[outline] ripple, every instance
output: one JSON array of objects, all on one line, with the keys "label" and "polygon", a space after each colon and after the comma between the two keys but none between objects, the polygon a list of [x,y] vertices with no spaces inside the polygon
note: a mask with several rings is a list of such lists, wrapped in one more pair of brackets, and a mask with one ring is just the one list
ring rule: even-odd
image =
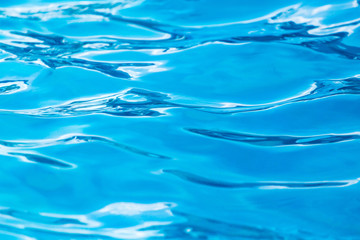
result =
[{"label": "ripple", "polygon": [[15,93],[26,90],[28,87],[28,81],[26,80],[3,80],[1,81],[0,82],[0,95],[12,94]]},{"label": "ripple", "polygon": [[202,185],[213,187],[221,188],[238,189],[244,189],[248,188],[253,189],[270,189],[268,190],[277,189],[303,189],[322,188],[345,187],[353,185],[359,183],[360,178],[351,180],[331,181],[312,181],[306,182],[302,181],[298,182],[284,181],[268,181],[246,182],[228,182],[207,178],[184,171],[178,170],[163,170],[164,173],[169,173],[189,182],[196,183]]},{"label": "ripple", "polygon": [[[126,202],[120,202],[111,204],[99,210],[83,215],[71,215],[48,213],[34,213],[26,211],[22,211],[6,207],[0,208],[0,229],[5,229],[15,235],[27,236],[29,240],[35,234],[39,236],[51,238],[112,239],[162,239],[165,237],[171,239],[197,239],[201,236],[212,236],[224,239],[234,238],[251,239],[307,239],[311,238],[322,239],[327,239],[327,238],[304,231],[285,232],[280,229],[275,230],[243,224],[236,224],[209,218],[199,216],[177,210],[175,203],[162,202],[145,204]],[[144,223],[140,219],[131,221],[127,226],[120,228],[112,228],[106,218],[111,216],[114,219],[123,221],[134,216],[146,216],[149,220]]]},{"label": "ripple", "polygon": [[255,226],[238,223],[231,223],[211,218],[199,216],[195,214],[182,212],[181,211],[173,210],[175,215],[183,217],[186,221],[182,223],[173,224],[173,226],[167,225],[163,227],[158,226],[149,228],[150,229],[160,229],[168,238],[175,239],[198,239],[204,236],[213,236],[214,238],[225,239],[254,239],[265,240],[272,239],[276,240],[287,239],[291,240],[310,239],[328,239],[328,237],[302,230],[297,229],[290,231],[285,231],[281,229],[271,229],[264,227]]},{"label": "ripple", "polygon": [[[180,50],[209,43],[222,42],[229,44],[236,44],[244,42],[277,42],[296,45],[309,48],[316,51],[327,53],[334,53],[352,59],[358,59],[359,48],[347,46],[340,41],[360,25],[359,19],[328,25],[320,24],[324,17],[324,9],[318,8],[307,8],[300,5],[292,5],[258,18],[245,21],[226,23],[214,25],[195,26],[181,27],[162,23],[149,19],[137,19],[124,17],[117,14],[118,9],[134,6],[141,3],[141,1],[114,1],[116,2],[80,3],[68,3],[45,8],[41,11],[27,8],[6,8],[2,10],[3,18],[18,18],[27,20],[46,21],[56,18],[86,18],[92,22],[94,16],[103,21],[121,22],[139,26],[154,31],[171,35],[168,39],[154,40],[141,40],[105,37],[103,41],[79,42],[67,42],[64,37],[57,36],[52,39],[36,34],[35,38],[43,41],[52,48],[68,43],[67,50],[77,51],[87,44],[94,44],[105,46],[100,50],[129,49],[176,49]],[[341,11],[355,6],[349,4],[328,5],[328,11]],[[32,34],[25,35],[33,38]],[[311,17],[310,12],[315,13]]]},{"label": "ripple", "polygon": [[[94,97],[79,99],[67,102],[63,104],[30,110],[0,110],[0,112],[7,113],[23,114],[25,115],[50,118],[57,117],[72,117],[96,114],[102,114],[125,117],[157,117],[166,115],[165,110],[175,108],[188,109],[217,114],[233,114],[269,110],[286,105],[317,100],[339,95],[360,95],[360,74],[346,79],[327,80],[316,80],[309,89],[296,96],[273,102],[261,104],[248,105],[236,103],[208,104],[184,104],[176,103],[170,94],[135,88],[127,89],[114,94],[109,94],[98,97]],[[201,100],[194,99],[194,102],[205,102]]]},{"label": "ripple", "polygon": [[[109,138],[94,135],[76,134],[68,134],[55,139],[34,140],[24,141],[8,141],[0,140],[0,146],[2,151],[11,151],[25,149],[32,149],[39,148],[69,144],[76,144],[94,142],[104,143],[105,144],[111,146],[140,155],[153,158],[168,159],[172,159],[166,156],[150,152],[145,151],[137,148],[119,143]],[[14,154],[21,154],[19,153],[11,153]]]},{"label": "ripple", "polygon": [[[27,211],[22,211],[10,208],[4,207],[0,210],[0,230],[5,229],[15,234],[20,234],[26,236],[32,236],[36,235],[44,238],[91,239],[144,239],[144,238],[161,236],[158,231],[146,229],[155,226],[163,226],[171,223],[172,214],[170,210],[176,204],[162,202],[146,204],[126,202],[120,202],[111,204],[97,211],[82,215],[71,215],[48,213],[34,213]],[[108,222],[107,218],[112,217],[123,221],[128,220],[133,216],[140,216],[147,216],[148,221],[144,222],[140,219],[130,221],[121,228],[115,228]]]},{"label": "ripple", "polygon": [[[344,39],[360,26],[360,18],[328,25],[320,23],[324,18],[324,8],[308,8],[297,5],[292,5],[261,17],[245,21],[226,23],[214,25],[192,26],[176,26],[159,22],[149,19],[140,19],[124,17],[118,14],[119,10],[140,4],[141,1],[110,1],[108,2],[73,2],[36,8],[17,7],[0,9],[0,18],[15,18],[26,21],[48,21],[52,19],[76,19],[81,18],[83,23],[94,21],[94,17],[98,21],[119,22],[157,32],[163,34],[166,38],[142,40],[110,36],[67,37],[54,34],[47,34],[31,31],[2,31],[2,35],[8,38],[0,42],[0,49],[16,56],[15,58],[8,57],[3,61],[23,61],[55,68],[70,66],[79,67],[100,72],[113,77],[128,79],[134,78],[128,72],[119,70],[123,63],[99,62],[75,58],[73,55],[90,51],[145,50],[161,50],[165,54],[213,43],[234,44],[240,44],[256,42],[269,43],[276,42],[304,47],[323,54],[335,54],[348,59],[360,60],[360,48],[355,46],[349,46],[343,43]],[[342,11],[355,6],[352,4],[327,5],[327,11]],[[140,68],[156,63],[134,63],[126,63],[127,64]],[[154,55],[160,51],[153,51]],[[310,11],[315,14],[309,15]]]},{"label": "ripple", "polygon": [[171,103],[167,103],[165,100],[170,98],[167,95],[140,89],[129,89],[118,93],[106,95],[98,97],[82,99],[71,101],[61,105],[31,110],[27,110],[11,111],[15,113],[43,117],[70,117],[94,114],[104,114],[116,116],[131,117],[151,117],[163,115],[158,109],[173,107],[177,105]]},{"label": "ripple", "polygon": [[[0,81],[0,95],[8,105],[2,109],[4,130],[10,125],[9,131],[14,130],[13,140],[0,140],[0,155],[20,160],[16,162],[3,161],[2,178],[3,193],[0,200],[9,207],[0,207],[0,235],[18,239],[261,239],[342,239],[342,235],[352,236],[358,232],[354,215],[357,209],[355,193],[360,178],[352,179],[345,176],[354,176],[356,161],[346,159],[340,174],[342,180],[329,180],[281,181],[245,178],[236,180],[226,180],[227,172],[220,173],[224,180],[208,176],[219,164],[208,151],[202,156],[195,156],[191,145],[197,142],[183,142],[189,135],[229,141],[271,149],[277,147],[292,147],[324,145],[360,140],[360,132],[337,134],[328,129],[324,134],[305,136],[280,132],[275,135],[220,130],[208,128],[185,128],[185,136],[177,135],[178,126],[202,126],[204,118],[215,119],[210,115],[220,114],[223,121],[234,121],[229,115],[265,111],[276,114],[279,107],[302,104],[306,107],[319,99],[360,94],[360,75],[350,68],[360,61],[360,47],[356,40],[360,28],[359,1],[332,3],[316,7],[300,4],[288,5],[275,1],[269,9],[281,5],[286,6],[275,11],[263,9],[248,15],[260,17],[239,21],[245,16],[221,16],[228,8],[225,2],[217,5],[225,9],[213,9],[213,3],[204,4],[200,1],[186,1],[182,2],[134,0],[105,0],[41,3],[0,8],[0,61],[4,75]],[[238,100],[200,99],[198,91],[206,89],[217,93],[230,90],[225,77],[235,78],[242,73],[245,79],[255,72],[243,73],[234,69],[224,72],[222,66],[235,67],[237,63],[214,66],[206,54],[219,50],[219,54],[237,56],[238,49],[250,47],[253,53],[261,53],[251,61],[269,62],[275,74],[264,79],[269,84],[279,76],[298,77],[297,63],[329,63],[330,70],[311,65],[309,74],[328,76],[324,79],[314,80],[299,93],[260,104],[245,104]],[[113,139],[106,136],[72,133],[53,138],[21,140],[15,138],[22,131],[43,131],[38,136],[49,136],[85,125],[104,133],[109,126],[128,126],[127,134],[142,124],[139,129],[146,138],[149,122],[160,143],[181,157],[176,161],[161,161],[175,159],[165,155],[150,142],[142,144],[144,149],[129,145],[118,133],[112,133]],[[113,154],[123,151],[148,160],[145,164],[129,162],[122,167],[112,157],[98,170],[86,160],[80,164],[69,162],[64,158],[75,150],[92,160],[91,151],[75,147],[62,156],[68,145],[88,144],[103,157],[99,144],[112,148]],[[267,203],[297,199],[285,208],[281,202],[274,209],[260,207],[243,193],[247,191]],[[207,166],[192,173],[183,169],[188,165],[185,155],[195,159],[212,159]],[[197,54],[204,67],[215,68],[195,81],[190,75],[199,67],[190,54]],[[290,61],[289,52],[302,58],[289,70],[280,68],[277,61]],[[111,89],[85,96],[86,92],[109,87],[123,84],[121,89]],[[85,82],[73,81],[77,74],[91,78],[92,87]],[[56,150],[59,158],[42,154],[45,149]],[[154,18],[144,17],[145,12],[159,9]],[[151,163],[155,163],[163,175],[153,174]],[[30,101],[27,109],[16,108],[17,103]],[[185,122],[194,111],[202,112],[201,117],[193,116],[190,123]],[[230,7],[254,7],[232,1]],[[321,194],[339,192],[344,193],[340,198]],[[280,55],[274,54],[273,45],[282,46]],[[181,25],[183,15],[195,21]],[[24,77],[9,77],[14,71],[20,71]],[[54,97],[50,95],[49,87],[60,90]],[[34,164],[30,173],[22,162]],[[310,52],[315,61],[300,57]],[[158,71],[169,71],[165,74],[144,76]],[[63,99],[70,95],[74,97],[58,104],[58,97]],[[190,96],[175,96],[180,92],[188,92]],[[312,232],[302,230],[297,227],[308,226]],[[62,184],[59,188],[46,185],[51,183]],[[250,207],[239,214],[239,206]],[[216,191],[226,194],[217,200]],[[244,82],[237,87],[243,87],[254,83]],[[319,159],[329,153],[319,151]],[[245,61],[246,67],[259,67]],[[304,179],[304,176],[294,176],[290,179]],[[326,168],[339,167],[336,162]],[[163,67],[169,60],[171,68]],[[43,72],[55,74],[44,77]],[[32,89],[32,81],[39,85]],[[215,201],[202,202],[212,197]],[[332,76],[335,70],[339,80]],[[102,80],[111,81],[102,86]],[[170,182],[163,181],[162,177],[169,178]],[[272,216],[274,219],[256,219]],[[219,24],[206,24],[207,20]],[[72,68],[79,69],[72,75]],[[33,68],[37,73],[29,75]],[[260,2],[259,7],[268,7]],[[228,204],[234,199],[239,202]]]},{"label": "ripple", "polygon": [[9,152],[7,154],[12,155],[10,156],[15,156],[22,160],[22,161],[29,162],[38,163],[48,165],[59,168],[74,168],[74,165],[55,159],[40,155],[36,154],[27,153],[15,152]]},{"label": "ripple", "polygon": [[23,150],[33,149],[37,149],[47,147],[72,144],[77,144],[95,142],[101,143],[135,154],[151,158],[166,159],[173,159],[167,156],[147,151],[123,144],[117,142],[109,138],[94,135],[74,134],[68,134],[55,139],[32,140],[24,141],[8,141],[0,140],[0,155],[6,156],[15,157],[24,162],[36,163],[55,168],[62,169],[72,169],[76,167],[75,164],[56,159],[46,156],[40,154],[36,152],[29,152]]},{"label": "ripple", "polygon": [[244,104],[233,103],[229,103],[225,104],[230,107],[213,107],[199,106],[195,107],[196,109],[207,112],[218,113],[229,113],[231,114],[236,113],[247,112],[262,111],[271,109],[294,103],[306,102],[339,95],[360,95],[360,75],[357,75],[349,78],[330,80],[318,80],[314,82],[310,88],[306,90],[302,93],[293,97],[288,98],[273,102],[261,104],[248,105]]},{"label": "ripple", "polygon": [[204,129],[187,128],[186,130],[197,134],[213,138],[218,138],[218,139],[234,141],[253,145],[258,146],[270,147],[285,146],[307,146],[323,144],[336,143],[347,141],[357,140],[360,139],[360,133],[340,134],[327,134],[323,135],[303,136],[275,136],[259,135],[246,133],[242,133],[223,131],[208,130]]}]

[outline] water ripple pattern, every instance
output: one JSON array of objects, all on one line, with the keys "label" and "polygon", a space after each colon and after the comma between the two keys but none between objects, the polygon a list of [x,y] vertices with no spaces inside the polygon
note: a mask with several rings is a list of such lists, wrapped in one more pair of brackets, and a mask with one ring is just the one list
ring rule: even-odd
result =
[{"label": "water ripple pattern", "polygon": [[355,240],[360,239],[359,211],[360,207],[359,115],[360,99],[360,1],[274,0],[270,1],[142,0],[110,0],[88,1],[54,0],[9,0],[0,3],[0,167],[0,239],[21,239],[25,240],[62,239],[224,239]]}]

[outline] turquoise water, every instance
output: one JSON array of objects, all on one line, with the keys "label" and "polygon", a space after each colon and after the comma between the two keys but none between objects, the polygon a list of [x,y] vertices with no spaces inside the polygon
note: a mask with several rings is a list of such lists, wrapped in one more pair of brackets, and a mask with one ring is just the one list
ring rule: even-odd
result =
[{"label": "turquoise water", "polygon": [[0,2],[0,189],[0,239],[210,239],[295,239],[337,239],[360,240],[360,151],[359,142],[360,98],[360,7],[357,1],[290,0],[286,1],[204,0],[117,0],[113,1],[8,0]]}]

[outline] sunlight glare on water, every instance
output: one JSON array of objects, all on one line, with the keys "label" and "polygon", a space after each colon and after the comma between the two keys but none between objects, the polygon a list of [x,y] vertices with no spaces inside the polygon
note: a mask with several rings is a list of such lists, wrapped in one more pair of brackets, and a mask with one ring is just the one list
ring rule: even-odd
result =
[{"label": "sunlight glare on water", "polygon": [[0,164],[0,239],[139,239],[220,239],[278,239],[301,240],[360,239],[360,170],[360,132],[359,128],[360,112],[360,10],[358,1],[291,0],[287,1],[203,0],[110,0],[88,1],[54,0],[8,0],[0,2]]}]

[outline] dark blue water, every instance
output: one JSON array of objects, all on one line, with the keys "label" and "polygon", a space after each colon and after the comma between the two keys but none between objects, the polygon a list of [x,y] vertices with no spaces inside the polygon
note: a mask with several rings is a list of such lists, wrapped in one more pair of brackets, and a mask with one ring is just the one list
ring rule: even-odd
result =
[{"label": "dark blue water", "polygon": [[7,0],[0,3],[0,239],[91,239],[199,239],[218,240],[247,239],[328,240],[337,239],[360,240],[360,97],[360,9],[358,1],[290,0],[286,1],[204,0],[117,0],[113,1]]}]

